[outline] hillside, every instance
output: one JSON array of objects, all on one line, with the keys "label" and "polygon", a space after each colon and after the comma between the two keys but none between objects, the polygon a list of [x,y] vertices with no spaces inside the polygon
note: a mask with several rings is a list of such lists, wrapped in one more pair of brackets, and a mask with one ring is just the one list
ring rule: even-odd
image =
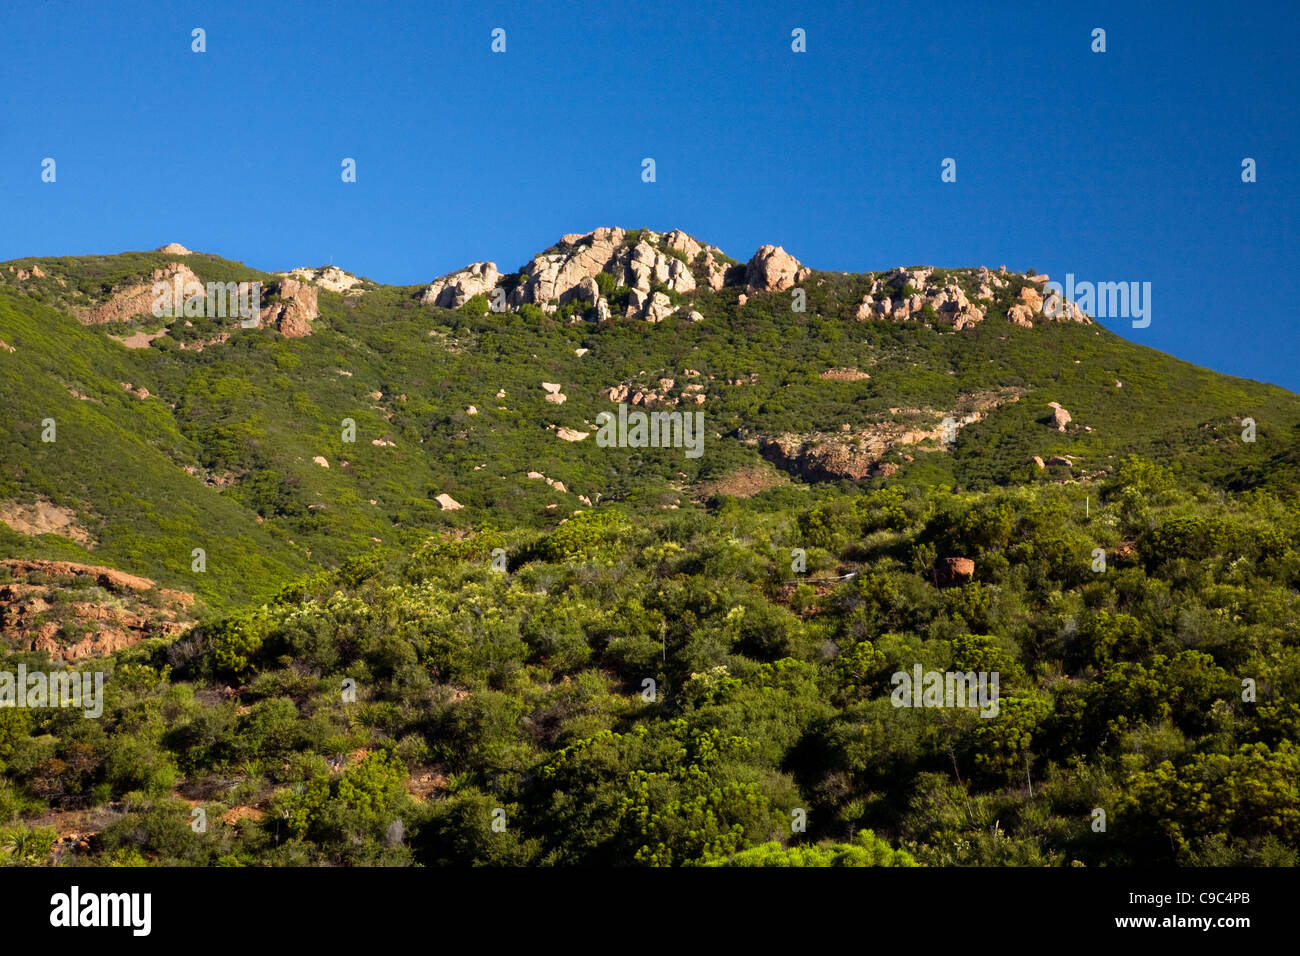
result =
[{"label": "hillside", "polygon": [[[1048,276],[986,268],[901,267],[857,275],[819,271],[768,245],[743,264],[681,232],[603,229],[568,236],[511,272],[485,260],[418,286],[387,286],[331,266],[270,273],[176,245],[113,256],[26,259],[0,264],[0,389],[7,440],[0,447],[0,621],[5,667],[106,673],[102,719],[47,707],[0,707],[0,855],[12,863],[227,865],[1295,865],[1300,858],[1300,441],[1300,399],[1285,390],[1205,370],[1130,342],[1044,295]],[[677,447],[608,447],[601,436],[640,411],[682,416]],[[926,702],[919,674],[998,675],[992,698],[965,707]],[[154,316],[155,282],[184,290],[178,314]],[[917,673],[916,695],[899,696],[898,677]],[[260,282],[256,311],[231,311]],[[229,284],[218,316],[208,283]]]},{"label": "hillside", "polygon": [[[1125,341],[1087,320],[1052,322],[1042,314],[1042,277],[986,270],[899,270],[857,275],[817,272],[766,246],[745,267],[684,234],[601,230],[566,238],[509,276],[482,262],[420,288],[380,286],[331,268],[278,276],[189,250],[0,263],[0,362],[10,439],[0,451],[0,505],[56,507],[74,516],[79,535],[23,535],[0,523],[0,546],[8,556],[106,562],[225,606],[274,593],[275,583],[312,565],[331,566],[372,546],[408,551],[428,528],[499,522],[544,527],[579,509],[615,502],[638,509],[690,506],[730,483],[751,488],[802,478],[985,487],[1025,481],[1094,480],[1129,453],[1168,464],[1187,480],[1294,492],[1300,405],[1284,390],[1214,374]],[[259,329],[242,329],[237,318],[140,316],[151,278],[180,272],[202,283],[262,281],[269,292]],[[563,441],[557,435],[594,435],[601,411],[618,411],[616,398],[635,408],[703,412],[705,453],[689,458],[679,449],[600,448],[594,440]],[[1069,411],[1064,431],[1049,423],[1053,402]],[[501,287],[507,311],[491,312],[486,296]],[[1257,442],[1240,441],[1246,416],[1257,421]],[[805,312],[791,308],[795,279],[806,295]],[[40,441],[46,418],[57,422],[58,441]],[[208,554],[203,575],[191,571],[195,547]],[[952,443],[943,442],[942,422],[957,421]],[[439,494],[464,507],[444,512]]]}]

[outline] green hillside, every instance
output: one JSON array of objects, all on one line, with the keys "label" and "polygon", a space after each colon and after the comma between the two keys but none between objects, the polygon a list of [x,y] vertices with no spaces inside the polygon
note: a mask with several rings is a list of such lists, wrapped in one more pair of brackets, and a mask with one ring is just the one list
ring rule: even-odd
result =
[{"label": "green hillside", "polygon": [[[914,319],[855,318],[894,273],[798,273],[805,309],[731,260],[692,257],[638,232],[626,240],[692,267],[694,291],[649,286],[678,311],[656,323],[619,315],[637,294],[603,271],[593,280],[614,318],[579,297],[492,311],[483,293],[454,310],[421,303],[424,286],[310,284],[310,335],[241,327],[238,318],[122,316],[91,325],[87,316],[180,261],[202,282],[263,282],[273,308],[296,299],[278,275],[202,253],[27,259],[0,264],[0,558],[48,558],[116,568],[198,597],[194,629],[71,666],[109,671],[103,719],[57,710],[0,709],[0,854],[17,863],[848,865],[1295,864],[1300,853],[1300,617],[1300,399],[1285,390],[1197,368],[1087,323],[1009,319],[1036,279],[1006,272],[986,297],[975,269],[935,269],[926,280],[979,302],[982,320],[957,331],[927,305]],[[601,447],[596,425],[619,387],[663,401],[651,410],[703,415],[704,449]],[[999,713],[895,706],[891,676],[914,669],[1001,674]],[[7,669],[56,666],[45,653],[10,639]],[[542,257],[501,279],[511,294],[538,285]],[[207,831],[189,827],[192,807],[207,812]],[[64,600],[113,602],[84,588]]]}]

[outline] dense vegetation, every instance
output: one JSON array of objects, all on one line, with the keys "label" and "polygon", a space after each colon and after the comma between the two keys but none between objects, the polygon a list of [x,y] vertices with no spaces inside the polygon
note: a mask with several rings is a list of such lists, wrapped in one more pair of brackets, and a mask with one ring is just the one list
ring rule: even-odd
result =
[{"label": "dense vegetation", "polygon": [[[1295,395],[1205,371],[1083,325],[1019,329],[997,313],[968,333],[846,319],[871,277],[817,273],[802,314],[780,296],[757,295],[742,309],[735,288],[693,297],[704,323],[565,323],[533,310],[507,314],[422,308],[413,290],[369,285],[361,297],[320,292],[322,315],[308,339],[242,330],[221,346],[180,350],[214,333],[202,320],[132,352],[64,311],[168,260],[154,253],[90,260],[23,260],[78,282],[0,286],[0,386],[8,437],[0,447],[0,502],[44,499],[78,514],[95,546],[0,528],[0,555],[107,563],[199,595],[202,623],[176,640],[154,640],[77,667],[108,672],[101,720],[70,710],[0,708],[0,855],[14,863],[346,864],[945,865],[1295,864],[1300,853],[1300,544]],[[1003,388],[1021,396],[964,429],[952,449],[920,449],[892,478],[813,486],[788,479],[746,499],[709,490],[741,469],[765,469],[754,435],[834,430],[908,408],[951,409],[961,396]],[[609,385],[682,377],[689,368],[708,384],[706,455],[557,441],[553,427],[592,427]],[[893,706],[891,674],[922,668],[999,673],[1000,713]],[[264,277],[235,263],[199,256],[189,263],[205,280]],[[12,647],[0,670],[55,668],[43,653]],[[1090,427],[1059,433],[1040,421],[1050,400]],[[971,580],[947,580],[938,569],[953,556],[974,560]],[[868,370],[872,378],[847,383],[818,377],[832,366]],[[1073,455],[1075,470],[1029,465],[1031,456]],[[562,382],[568,402],[547,404],[540,381]],[[1240,441],[1244,416],[1258,420],[1258,441]],[[58,420],[58,441],[40,441],[44,418]],[[444,492],[466,507],[444,513],[433,500]],[[340,441],[342,419],[356,421],[357,442]],[[207,571],[192,571],[193,547],[207,549]]]},{"label": "dense vegetation", "polygon": [[[1,808],[14,857],[67,814],[107,806],[103,829],[79,854],[97,862],[683,864],[729,861],[774,864],[1120,864],[1140,862],[1294,864],[1300,844],[1300,649],[1297,645],[1300,509],[1260,491],[1230,498],[1181,488],[1166,469],[1131,459],[1086,512],[1078,488],[1043,486],[974,493],[885,489],[801,505],[789,490],[636,523],[614,510],[586,513],[544,534],[490,530],[435,538],[405,561],[372,556],[289,587],[272,603],[204,624],[176,642],[141,645],[112,660],[103,720],[57,711],[0,710]],[[995,720],[957,709],[893,707],[889,674],[924,667],[1001,673],[1001,712]],[[934,554],[974,556],[975,580],[940,589],[932,573]],[[791,548],[806,549],[807,572],[791,572]],[[191,806],[206,811],[206,833],[191,830]],[[1105,571],[1092,571],[1097,546],[1111,556]],[[807,832],[791,830],[802,810]]]}]

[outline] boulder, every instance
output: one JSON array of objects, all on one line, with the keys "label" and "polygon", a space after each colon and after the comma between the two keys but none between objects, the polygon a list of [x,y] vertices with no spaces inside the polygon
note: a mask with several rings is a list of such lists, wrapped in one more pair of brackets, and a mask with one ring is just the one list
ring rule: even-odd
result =
[{"label": "boulder", "polygon": [[435,500],[443,511],[448,511],[460,510],[464,506],[458,502],[448,494],[443,493],[436,496]]},{"label": "boulder", "polygon": [[1033,328],[1033,311],[1028,305],[1018,304],[1009,308],[1007,314],[1009,320],[1016,325],[1025,328]]},{"label": "boulder", "polygon": [[1027,306],[1035,313],[1040,313],[1043,309],[1043,298],[1041,294],[1038,290],[1025,286],[1020,290],[1019,297],[1021,303]]},{"label": "boulder", "polygon": [[645,307],[644,314],[645,319],[652,323],[657,323],[673,314],[676,310],[668,296],[661,292],[654,292],[651,296],[649,301]]},{"label": "boulder", "polygon": [[688,261],[693,262],[704,249],[703,245],[689,235],[680,230],[674,230],[664,236],[664,243],[667,247],[681,252],[686,256]]},{"label": "boulder", "polygon": [[771,292],[781,292],[793,288],[802,267],[799,262],[778,246],[764,245],[753,255],[746,268],[746,285],[748,290],[763,290]]},{"label": "boulder", "polygon": [[1070,413],[1057,403],[1053,402],[1047,406],[1052,409],[1050,423],[1056,427],[1058,431],[1063,432],[1066,430],[1066,425],[1070,423],[1072,419]]},{"label": "boulder", "polygon": [[961,557],[947,557],[939,560],[935,567],[936,578],[941,586],[951,586],[967,582],[973,579],[976,565],[972,559]]}]

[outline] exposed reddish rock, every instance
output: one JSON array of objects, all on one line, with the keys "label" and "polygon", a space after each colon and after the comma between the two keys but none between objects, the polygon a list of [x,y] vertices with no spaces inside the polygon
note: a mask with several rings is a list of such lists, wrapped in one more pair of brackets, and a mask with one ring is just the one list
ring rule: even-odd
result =
[{"label": "exposed reddish rock", "polygon": [[936,578],[941,586],[951,586],[972,580],[975,570],[975,564],[972,559],[961,557],[947,557],[939,560],[935,567]]},{"label": "exposed reddish rock", "polygon": [[315,287],[294,279],[285,278],[270,288],[271,296],[278,296],[281,301],[274,301],[262,308],[260,318],[263,326],[274,324],[279,331],[287,338],[305,337],[311,334],[311,322],[319,317],[318,300],[318,291]]},{"label": "exposed reddish rock", "polygon": [[[47,652],[55,660],[72,661],[111,654],[148,638],[174,636],[191,625],[192,594],[156,587],[153,581],[113,569],[60,561],[6,559],[0,563],[13,580],[0,586],[0,636],[9,648]],[[112,595],[112,602],[103,604],[87,601],[55,601],[56,593],[67,588],[101,587]],[[158,596],[146,603],[138,600],[139,592],[154,590]],[[33,574],[58,580],[48,583],[27,583]],[[71,640],[65,635],[69,632],[82,636],[80,640]]]}]

